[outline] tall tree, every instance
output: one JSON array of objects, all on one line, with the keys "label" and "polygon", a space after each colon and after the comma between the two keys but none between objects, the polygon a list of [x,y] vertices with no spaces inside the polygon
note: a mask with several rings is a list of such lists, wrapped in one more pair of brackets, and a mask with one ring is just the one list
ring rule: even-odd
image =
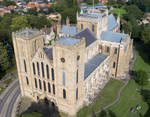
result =
[{"label": "tall tree", "polygon": [[145,28],[141,33],[141,39],[145,45],[146,45],[149,50],[150,50],[149,48],[150,44],[150,31],[149,26]]},{"label": "tall tree", "polygon": [[130,34],[132,31],[132,26],[130,22],[125,22],[127,23],[124,23],[121,30],[125,32],[126,34]]}]

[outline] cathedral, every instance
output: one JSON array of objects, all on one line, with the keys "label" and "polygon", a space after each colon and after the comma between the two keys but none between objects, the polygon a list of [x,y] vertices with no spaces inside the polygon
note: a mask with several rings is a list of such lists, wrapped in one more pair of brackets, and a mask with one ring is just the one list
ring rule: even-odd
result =
[{"label": "cathedral", "polygon": [[70,117],[76,117],[78,111],[86,105],[87,106],[91,105],[109,81],[111,77],[116,77],[123,78],[128,70],[130,62],[132,58],[132,47],[133,41],[130,35],[122,33],[120,33],[120,19],[118,15],[117,21],[113,15],[113,14],[108,15],[108,10],[102,13],[100,12],[89,11],[85,13],[81,10],[81,12],[77,14],[77,27],[71,27],[69,22],[69,18],[66,19],[66,25],[61,26],[58,22],[57,29],[57,36],[58,38],[54,41],[52,41],[52,45],[48,47],[44,44],[43,37],[43,32],[41,29],[40,31],[28,28],[17,31],[12,33],[12,35],[15,53],[19,79],[21,92],[22,97],[27,97],[36,102],[44,103],[45,100],[48,101],[49,106],[57,109],[57,110],[67,114]]}]

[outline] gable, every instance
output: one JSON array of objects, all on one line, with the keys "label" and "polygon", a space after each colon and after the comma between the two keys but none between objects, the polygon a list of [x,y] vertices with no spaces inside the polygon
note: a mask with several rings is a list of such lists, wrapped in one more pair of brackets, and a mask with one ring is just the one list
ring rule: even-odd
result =
[{"label": "gable", "polygon": [[108,17],[108,27],[107,31],[111,31],[117,26],[117,22],[113,14],[111,13]]}]

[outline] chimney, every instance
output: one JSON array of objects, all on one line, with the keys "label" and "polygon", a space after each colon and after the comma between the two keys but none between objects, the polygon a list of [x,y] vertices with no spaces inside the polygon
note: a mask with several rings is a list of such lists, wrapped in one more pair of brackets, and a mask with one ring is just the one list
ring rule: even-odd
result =
[{"label": "chimney", "polygon": [[53,27],[51,27],[51,31],[53,31]]},{"label": "chimney", "polygon": [[47,25],[44,25],[44,28],[47,29]]}]

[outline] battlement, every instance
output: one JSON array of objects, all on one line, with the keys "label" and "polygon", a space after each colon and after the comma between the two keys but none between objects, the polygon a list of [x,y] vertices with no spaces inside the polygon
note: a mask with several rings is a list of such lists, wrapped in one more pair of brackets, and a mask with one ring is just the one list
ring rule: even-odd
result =
[{"label": "battlement", "polygon": [[84,42],[85,44],[85,39],[83,36],[82,38],[69,35],[69,36],[58,38],[58,40],[56,41],[52,41],[52,45],[54,46],[61,47],[69,49],[75,49],[79,46],[83,44],[85,45]]},{"label": "battlement", "polygon": [[28,39],[32,39],[38,36],[43,35],[43,31],[41,29],[40,31],[38,30],[26,27],[25,29],[22,29],[18,31],[14,32],[12,32],[12,36],[17,38]]}]

